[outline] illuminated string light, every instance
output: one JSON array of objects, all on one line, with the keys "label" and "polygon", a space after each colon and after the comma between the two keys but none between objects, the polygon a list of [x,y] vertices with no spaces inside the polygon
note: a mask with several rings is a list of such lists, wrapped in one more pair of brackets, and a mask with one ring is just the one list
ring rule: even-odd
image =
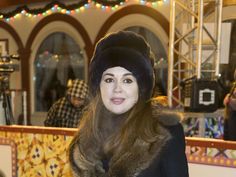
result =
[{"label": "illuminated string light", "polygon": [[157,3],[156,2],[152,2],[152,7],[156,7],[155,8],[157,7]]},{"label": "illuminated string light", "polygon": [[[111,1],[111,2],[103,0],[81,0],[79,3],[71,5],[66,5],[62,3],[58,2],[56,4],[52,2],[52,3],[47,4],[44,8],[34,9],[32,10],[25,6],[19,7],[11,12],[5,13],[1,13],[0,11],[0,19],[2,19],[6,21],[6,22],[10,22],[12,20],[17,19],[20,15],[23,16],[32,18],[46,16],[57,12],[65,14],[70,15],[84,11],[86,9],[88,9],[93,6],[104,11],[108,11],[110,10],[114,11],[118,9],[119,7],[124,5],[125,2],[128,2],[128,0],[123,0]],[[168,1],[169,0],[158,0],[154,2],[150,0],[139,0],[140,4],[155,8],[164,3]]]},{"label": "illuminated string light", "polygon": [[84,6],[85,8],[89,8],[89,4],[85,4]]},{"label": "illuminated string light", "polygon": [[145,5],[146,1],[142,0],[140,2],[140,4]]},{"label": "illuminated string light", "polygon": [[26,12],[27,11],[23,10],[22,9],[21,14],[25,14]]},{"label": "illuminated string light", "polygon": [[159,6],[157,5],[162,5],[162,4],[167,2],[167,0],[158,0],[154,2],[150,0],[141,0],[139,1],[141,5],[144,5],[150,7],[156,8]]},{"label": "illuminated string light", "polygon": [[64,9],[60,9],[60,12],[64,14],[65,14],[66,10]]},{"label": "illuminated string light", "polygon": [[82,6],[81,8],[80,6],[80,11],[84,11],[85,9],[86,8]]}]

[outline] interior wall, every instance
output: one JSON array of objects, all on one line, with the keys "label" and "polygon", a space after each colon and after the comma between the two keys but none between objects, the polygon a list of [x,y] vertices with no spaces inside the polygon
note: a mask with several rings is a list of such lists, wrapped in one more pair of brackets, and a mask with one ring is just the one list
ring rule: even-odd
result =
[{"label": "interior wall", "polygon": [[[45,36],[49,33],[57,30],[69,33],[80,45],[84,46],[85,42],[80,35],[74,28],[67,24],[56,20],[52,23],[45,26],[34,39],[30,38],[30,36],[37,25],[51,15],[32,18],[34,17],[29,18],[24,16],[20,16],[10,22],[0,21],[6,24],[7,28],[4,29],[0,28],[0,39],[9,38],[9,53],[13,54],[21,52],[27,56],[20,63],[25,65],[23,71],[22,70],[12,73],[11,78],[10,87],[15,89],[24,89],[28,91],[28,108],[29,116],[34,113],[33,106],[33,100],[32,96],[34,92],[32,79],[33,73],[32,65],[34,57],[38,47]],[[147,15],[126,11],[127,15],[121,18],[117,17],[112,20],[116,21],[109,22],[108,29],[101,31],[109,20],[114,14],[123,15],[117,13],[123,9],[136,5],[140,5],[138,1],[134,0],[130,0],[126,2],[115,11],[99,9],[93,6],[83,10],[78,13],[69,16],[81,24],[81,25],[86,31],[93,46],[99,37],[107,32],[115,31],[134,25],[139,25],[148,28],[159,37],[168,52],[168,33],[165,31],[162,23],[158,23],[157,20]],[[147,8],[153,11],[153,10],[161,14],[167,22],[169,21],[170,11],[168,2],[166,3],[158,3],[156,7],[145,7]],[[235,18],[236,15],[235,10],[236,6],[227,6],[223,8],[223,20],[231,18]],[[30,40],[33,40],[30,47],[23,51],[20,45],[22,43],[24,48]],[[93,51],[90,51],[90,55],[86,55],[88,62]],[[19,39],[11,35],[15,33],[19,36]],[[90,49],[84,49],[87,51],[92,49],[90,45]],[[24,70],[28,67],[29,72]],[[11,33],[7,31],[10,27]]]},{"label": "interior wall", "polygon": [[[55,18],[54,21],[46,22],[45,20],[56,13],[48,16],[34,17],[29,18],[21,15],[15,19],[8,22],[3,22],[10,26],[15,33],[19,36],[19,40],[25,49],[21,51],[24,55],[20,64],[24,64],[23,70],[13,73],[11,79],[11,88],[23,89],[28,91],[27,95],[28,109],[28,116],[35,116],[34,107],[34,100],[33,96],[35,91],[34,89],[33,74],[34,73],[33,66],[34,57],[41,42],[52,32],[59,31],[67,33],[87,52],[85,56],[88,63],[92,53],[92,49],[98,39],[98,35],[105,35],[105,33],[135,25],[139,25],[147,28],[160,37],[167,52],[168,35],[164,29],[162,29],[162,24],[158,24],[157,21],[147,15],[139,15],[137,11],[131,15],[125,15],[119,21],[119,15],[124,15],[118,13],[121,10],[134,5],[139,5],[139,2],[132,0],[125,3],[116,10],[104,10],[94,7],[90,7],[72,15],[63,14],[63,19],[70,18],[70,21],[76,20],[89,36],[87,40],[84,39],[75,27],[65,22]],[[13,38],[11,33],[9,33],[5,30],[0,29],[0,39],[5,38],[9,39],[9,53],[12,54],[19,52],[19,45],[16,39]],[[165,19],[168,22],[169,13],[165,13],[169,7],[169,3],[162,3],[155,7],[147,7],[151,10],[160,13]],[[110,17],[115,14],[118,14],[117,21],[110,21],[106,23]],[[108,26],[108,31],[101,30],[104,24]],[[91,41],[91,46],[86,46],[86,41]],[[130,14],[129,10],[124,13]],[[40,28],[38,31],[38,24],[40,24]],[[44,117],[45,114],[38,114]],[[25,77],[21,78],[22,74]],[[39,34],[32,34],[36,32]],[[29,118],[30,123],[31,118]],[[87,65],[86,70],[87,72]]]}]

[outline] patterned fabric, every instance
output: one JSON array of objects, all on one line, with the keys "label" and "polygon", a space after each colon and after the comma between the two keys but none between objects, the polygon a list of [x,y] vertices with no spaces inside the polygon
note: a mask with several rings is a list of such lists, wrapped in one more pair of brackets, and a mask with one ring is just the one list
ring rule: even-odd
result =
[{"label": "patterned fabric", "polygon": [[[51,108],[49,109],[46,120],[44,122],[44,126],[61,127],[75,128],[78,126],[79,120],[85,110],[84,109],[84,108],[88,101],[88,88],[87,84],[83,81],[78,79],[73,81],[71,87],[69,87],[67,91],[66,96],[62,98],[55,102]],[[71,97],[82,98],[80,99],[85,99],[85,104],[79,107],[75,107],[71,104],[70,99]]]},{"label": "patterned fabric", "polygon": [[86,83],[82,80],[79,80],[77,79],[72,81],[72,85],[68,88],[67,92],[67,96],[72,97],[80,98],[85,99],[88,97],[88,87]]},{"label": "patterned fabric", "polygon": [[[190,137],[198,137],[202,136],[206,138],[209,138],[222,139],[223,135],[224,128],[223,127],[224,122],[223,117],[219,116],[221,117],[207,117],[203,118],[195,117],[189,117],[185,119],[182,123],[182,124],[184,128],[185,136]],[[204,131],[202,135],[201,134],[200,132],[201,126],[204,126]],[[200,122],[200,119],[204,119],[204,122]]]}]

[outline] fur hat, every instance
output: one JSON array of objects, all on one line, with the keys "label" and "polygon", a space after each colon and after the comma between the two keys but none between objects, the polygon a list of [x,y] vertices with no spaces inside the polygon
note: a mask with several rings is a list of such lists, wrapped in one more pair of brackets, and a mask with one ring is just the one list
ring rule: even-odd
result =
[{"label": "fur hat", "polygon": [[97,44],[90,64],[89,71],[89,87],[91,90],[91,92],[94,96],[99,89],[100,82],[103,72],[107,69],[113,67],[119,66],[124,68],[131,72],[137,80],[139,88],[139,93],[141,98],[147,100],[151,97],[153,91],[154,81],[153,63],[154,63],[153,53],[151,51],[150,47],[143,37],[133,32],[123,31],[118,32],[110,34],[101,39]]}]

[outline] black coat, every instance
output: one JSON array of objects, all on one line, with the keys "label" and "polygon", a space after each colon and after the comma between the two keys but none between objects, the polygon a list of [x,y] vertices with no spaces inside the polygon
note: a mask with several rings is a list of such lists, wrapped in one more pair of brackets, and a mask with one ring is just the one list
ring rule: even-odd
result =
[{"label": "black coat", "polygon": [[[169,126],[165,126],[165,127],[170,133],[172,137],[168,142],[165,147],[163,147],[162,151],[152,162],[149,166],[149,167],[142,171],[137,177],[189,177],[187,160],[185,154],[185,138],[182,126],[179,122],[177,124]],[[108,170],[108,161],[104,159],[103,164],[103,165],[106,170]]]},{"label": "black coat", "polygon": [[[114,156],[109,160],[105,159],[101,159],[101,161],[97,161],[91,165],[88,163],[87,158],[84,154],[79,147],[80,141],[79,136],[76,136],[71,143],[69,157],[71,166],[75,177],[189,177],[188,170],[188,166],[186,157],[185,152],[185,138],[182,125],[179,122],[175,115],[168,114],[164,114],[158,116],[160,128],[159,138],[155,141],[151,143],[145,141],[141,139],[136,140],[131,148],[123,152],[122,156]],[[84,170],[83,168],[88,167],[86,166],[90,167]]]},{"label": "black coat", "polygon": [[161,153],[160,158],[155,158],[151,165],[139,175],[136,177],[188,177],[188,167],[186,158],[185,153],[185,139],[182,126],[179,123],[176,125],[166,127],[169,131],[172,136],[172,137],[167,144],[163,149]]},{"label": "black coat", "polygon": [[227,140],[236,141],[236,111],[230,110],[230,111],[227,118],[225,118],[224,123],[224,139]]}]

